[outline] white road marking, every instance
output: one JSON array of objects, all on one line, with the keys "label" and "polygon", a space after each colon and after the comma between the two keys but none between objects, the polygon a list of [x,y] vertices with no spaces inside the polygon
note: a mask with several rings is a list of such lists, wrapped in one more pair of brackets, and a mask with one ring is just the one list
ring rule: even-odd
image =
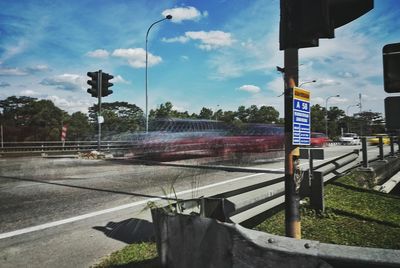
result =
[{"label": "white road marking", "polygon": [[[89,218],[101,215],[108,213],[117,211],[145,204],[149,202],[160,200],[163,198],[169,198],[174,197],[174,193],[157,198],[152,198],[123,205],[112,208],[107,209],[93,212],[74,217],[52,222],[30,227],[25,228],[13,231],[0,234],[0,240],[16,236],[57,226]],[[225,184],[234,182],[253,177],[263,175],[266,173],[256,173],[258,174],[253,174],[236,178],[229,180],[208,185],[197,188],[196,191],[198,191],[210,188],[219,186]],[[176,193],[177,197],[178,196],[193,192],[193,189],[189,189]],[[314,162],[328,161],[337,157],[338,156],[323,160],[317,160]],[[285,168],[280,168],[278,169],[270,169],[273,170],[282,170]],[[309,163],[304,163],[300,166],[307,165]]]},{"label": "white road marking", "polygon": [[[107,209],[85,214],[78,216],[65,219],[35,226],[25,228],[13,231],[0,234],[0,240],[3,239],[16,236],[53,227],[85,219],[101,215],[108,213],[117,211],[145,204],[149,202],[160,200],[163,198],[171,198],[175,196],[174,194],[170,194],[155,198],[151,198],[144,200],[131,203]],[[236,178],[229,180],[208,185],[200,187],[196,189],[198,191],[218,186],[225,184],[234,182],[256,176],[265,175],[264,173],[256,173],[258,174],[253,174]],[[178,196],[193,192],[193,189],[189,189],[176,193],[177,197]]]}]

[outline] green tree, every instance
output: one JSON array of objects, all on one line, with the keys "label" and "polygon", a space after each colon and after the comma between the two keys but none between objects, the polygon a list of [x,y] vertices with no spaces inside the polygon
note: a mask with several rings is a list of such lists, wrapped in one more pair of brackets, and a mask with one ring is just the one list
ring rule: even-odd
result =
[{"label": "green tree", "polygon": [[81,112],[74,112],[66,122],[68,126],[67,135],[67,140],[79,141],[80,140],[87,140],[91,138],[94,134],[94,127],[89,123],[89,119],[87,115]]},{"label": "green tree", "polygon": [[213,113],[214,112],[210,109],[205,107],[203,107],[200,112],[198,118],[203,119],[212,119]]},{"label": "green tree", "polygon": [[60,139],[62,119],[69,117],[67,113],[54,105],[52,101],[48,100],[38,100],[34,98],[23,96],[20,97],[12,96],[4,100],[0,101],[0,107],[2,111],[1,118],[3,126],[5,130],[5,141],[44,140],[42,141],[52,140],[56,141]]},{"label": "green tree", "polygon": [[236,115],[239,120],[244,123],[248,122],[248,119],[249,115],[248,110],[244,107],[246,106],[239,106],[237,110],[237,111]]},{"label": "green tree", "polygon": [[311,130],[314,132],[320,132],[324,133],[325,131],[325,108],[322,107],[318,104],[311,106]]},{"label": "green tree", "polygon": [[[144,118],[143,111],[139,107],[134,104],[130,104],[126,102],[120,102],[116,102],[108,103],[102,103],[101,110],[101,114],[104,118],[104,122],[102,125],[102,132],[110,134],[119,133],[130,131],[136,131],[144,128]],[[97,124],[97,116],[98,106],[97,104],[89,108],[89,117],[92,123]]]},{"label": "green tree", "polygon": [[327,113],[328,117],[328,126],[329,136],[334,139],[341,135],[341,129],[346,125],[343,123],[345,116],[345,111],[342,110],[335,106],[330,108]]}]

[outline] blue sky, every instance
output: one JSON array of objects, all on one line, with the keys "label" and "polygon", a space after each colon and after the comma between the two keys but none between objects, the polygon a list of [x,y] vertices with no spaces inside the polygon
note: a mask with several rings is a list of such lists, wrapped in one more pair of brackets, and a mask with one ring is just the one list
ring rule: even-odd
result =
[{"label": "blue sky", "polygon": [[[144,110],[145,96],[144,86],[145,64],[145,34],[151,24],[169,14],[173,14],[173,20],[160,22],[151,29],[149,37],[149,107],[153,108],[170,100],[178,110],[198,113],[203,106],[213,109],[236,110],[239,105],[272,105],[283,115],[283,98],[276,97],[284,90],[282,76],[276,70],[276,66],[283,66],[283,54],[279,49],[279,0],[258,0],[162,1],[150,0],[86,1],[32,0],[4,1],[0,3],[0,100],[12,95],[22,95],[52,100],[59,107],[69,112],[86,111],[96,100],[87,93],[86,72],[100,70],[114,75],[113,93],[102,101],[125,101],[136,104]],[[386,96],[383,87],[381,50],[385,44],[400,42],[400,0],[376,0],[374,9],[359,19],[336,30],[336,39],[320,40],[319,48],[300,49],[299,83],[316,79],[318,82],[305,85],[312,93],[312,103],[324,105],[327,97],[340,94],[340,98],[329,98],[329,105],[335,105],[351,114],[358,111],[357,107],[348,107],[357,103],[361,92],[363,109],[384,112],[383,101]]]}]

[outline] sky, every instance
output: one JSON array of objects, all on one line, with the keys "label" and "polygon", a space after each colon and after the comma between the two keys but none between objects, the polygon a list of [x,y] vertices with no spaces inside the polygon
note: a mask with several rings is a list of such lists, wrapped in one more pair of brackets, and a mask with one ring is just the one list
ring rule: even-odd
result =
[{"label": "sky", "polygon": [[[78,111],[86,112],[98,100],[87,93],[87,72],[101,70],[114,76],[112,89],[114,93],[102,99],[103,102],[126,101],[145,109],[145,36],[150,25],[170,14],[173,18],[156,24],[150,29],[148,43],[148,85],[149,109],[153,109],[169,100],[177,110],[199,113],[203,106],[211,109],[236,110],[238,106],[263,105],[275,107],[283,118],[283,98],[279,96],[284,88],[282,75],[276,70],[276,66],[283,67],[283,52],[279,50],[279,0],[188,0],[184,1],[156,0],[92,0],[69,1],[51,0],[20,0],[16,1],[0,0],[0,100],[13,95],[52,100],[57,106],[70,113]],[[329,99],[328,106],[337,106],[351,115],[359,111],[357,104],[361,93],[363,111],[384,112],[384,98],[388,96],[383,90],[382,47],[386,44],[400,42],[400,0],[375,0],[374,9],[358,19],[335,30],[335,39],[321,39],[319,47],[299,49],[299,84],[313,80],[317,82],[304,84],[303,88],[311,90],[311,103],[325,106],[327,97],[338,95]]]}]

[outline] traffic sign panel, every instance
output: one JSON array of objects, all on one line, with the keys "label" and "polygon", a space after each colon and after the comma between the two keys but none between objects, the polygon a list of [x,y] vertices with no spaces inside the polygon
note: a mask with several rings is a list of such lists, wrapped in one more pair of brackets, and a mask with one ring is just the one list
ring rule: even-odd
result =
[{"label": "traffic sign panel", "polygon": [[310,136],[311,138],[310,129],[310,125],[311,121],[310,116],[310,91],[305,89],[294,87],[293,90],[293,127],[292,125],[293,136],[292,145],[310,145]]}]

